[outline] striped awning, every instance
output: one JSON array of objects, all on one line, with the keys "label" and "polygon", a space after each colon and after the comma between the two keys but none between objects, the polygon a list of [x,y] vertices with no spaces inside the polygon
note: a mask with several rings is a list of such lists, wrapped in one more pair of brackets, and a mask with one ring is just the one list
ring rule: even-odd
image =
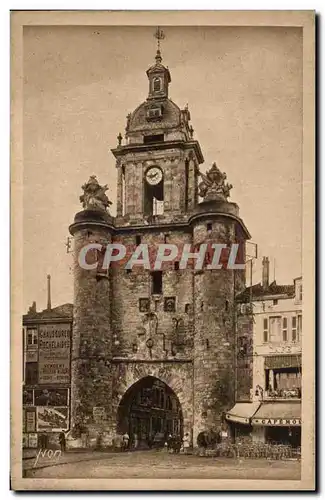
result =
[{"label": "striped awning", "polygon": [[265,359],[265,368],[268,369],[295,368],[298,367],[298,368],[302,366],[302,363],[301,354],[297,355],[284,355],[266,356]]},{"label": "striped awning", "polygon": [[236,422],[249,425],[251,417],[254,415],[260,406],[261,402],[243,403],[236,403],[234,407],[226,413],[226,419],[229,421]]},{"label": "striped awning", "polygon": [[252,425],[269,426],[301,426],[301,402],[270,402],[268,403],[263,403],[256,413],[252,419]]}]

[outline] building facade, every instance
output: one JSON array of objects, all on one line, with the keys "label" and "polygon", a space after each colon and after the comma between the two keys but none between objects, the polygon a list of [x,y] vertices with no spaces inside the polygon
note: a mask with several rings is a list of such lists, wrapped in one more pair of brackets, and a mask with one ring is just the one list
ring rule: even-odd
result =
[{"label": "building facade", "polygon": [[23,444],[23,448],[46,448],[52,445],[57,444],[60,432],[70,430],[70,359],[73,313],[73,304],[65,304],[61,306],[52,308],[49,300],[48,308],[37,313],[35,302],[23,318]]},{"label": "building facade", "polygon": [[290,444],[295,447],[299,447],[301,442],[302,350],[302,277],[296,278],[292,285],[279,285],[274,281],[269,283],[269,259],[264,256],[262,266],[262,283],[253,286],[240,295],[240,307],[244,309],[249,304],[253,312],[253,384],[251,392],[251,404],[246,407],[248,417],[243,433],[250,434],[254,441]]},{"label": "building facade", "polygon": [[[231,186],[225,182],[226,175],[214,164],[205,175],[198,169],[204,160],[199,142],[194,139],[189,108],[180,109],[168,96],[171,79],[170,71],[162,64],[161,54],[158,49],[154,64],[147,71],[149,87],[148,98],[127,116],[125,141],[119,133],[117,147],[112,150],[117,170],[117,215],[113,218],[108,211],[110,203],[105,193],[107,186],[101,186],[93,175],[83,187],[82,211],[77,213],[69,229],[74,241],[74,320],[72,346],[71,415],[72,430],[81,426],[88,437],[87,446],[95,446],[99,436],[109,445],[114,436],[128,431],[132,440],[135,434],[144,443],[154,440],[162,442],[169,432],[180,435],[189,433],[195,445],[198,433],[221,426],[226,411],[233,406],[236,400],[249,399],[249,391],[252,385],[252,367],[245,353],[238,354],[236,296],[245,289],[245,270],[229,268],[196,270],[194,264],[181,268],[181,253],[185,247],[197,252],[201,244],[223,243],[228,249],[235,243],[239,247],[239,261],[245,262],[245,241],[251,237],[239,215],[239,207],[228,199]],[[89,270],[80,265],[80,255],[85,247],[96,243],[103,249],[112,244],[119,244],[133,251],[148,245],[150,254],[160,244],[176,244],[181,251],[161,269],[115,265],[104,271],[101,251],[87,253]],[[249,329],[241,335],[251,345]]]}]

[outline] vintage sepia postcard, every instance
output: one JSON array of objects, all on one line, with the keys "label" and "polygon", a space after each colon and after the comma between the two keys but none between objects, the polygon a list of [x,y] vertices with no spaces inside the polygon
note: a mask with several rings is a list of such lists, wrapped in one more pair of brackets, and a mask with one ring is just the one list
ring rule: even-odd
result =
[{"label": "vintage sepia postcard", "polygon": [[16,11],[11,13],[11,146],[12,170],[11,423],[11,488],[19,490],[315,490],[315,258],[314,240],[315,174],[315,15],[313,11],[137,11]]}]

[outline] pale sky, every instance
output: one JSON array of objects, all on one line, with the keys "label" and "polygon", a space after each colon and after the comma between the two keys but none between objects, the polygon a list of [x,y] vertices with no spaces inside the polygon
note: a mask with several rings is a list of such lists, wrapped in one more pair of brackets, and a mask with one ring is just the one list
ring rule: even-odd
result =
[{"label": "pale sky", "polygon": [[[24,313],[35,299],[38,311],[46,307],[46,274],[52,275],[52,306],[73,301],[72,254],[66,254],[65,242],[75,213],[81,209],[79,202],[82,184],[94,173],[101,183],[109,185],[108,195],[113,202],[110,213],[115,214],[116,186],[115,162],[110,149],[116,146],[118,132],[124,133],[127,115],[146,99],[148,91],[146,70],[154,61],[156,47],[153,35],[155,27],[143,27],[31,26],[24,29]],[[196,138],[200,143],[206,163],[200,166],[204,173],[215,160],[233,187],[230,200],[239,204],[241,216],[258,246],[259,260],[254,267],[254,283],[261,280],[261,258],[265,255],[270,257],[273,280],[273,261],[276,260],[276,279],[279,284],[290,284],[301,272],[302,81],[302,31],[297,28],[229,27],[166,27],[162,50],[163,62],[171,71],[170,98],[182,108],[188,103]]]}]

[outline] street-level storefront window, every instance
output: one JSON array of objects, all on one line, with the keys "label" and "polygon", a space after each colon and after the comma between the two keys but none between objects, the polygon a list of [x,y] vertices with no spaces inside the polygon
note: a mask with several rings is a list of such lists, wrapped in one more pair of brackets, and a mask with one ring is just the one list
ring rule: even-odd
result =
[{"label": "street-level storefront window", "polygon": [[274,444],[280,444],[289,445],[295,448],[301,446],[301,427],[283,427],[277,426],[279,427],[265,427],[265,439],[267,443]]}]

